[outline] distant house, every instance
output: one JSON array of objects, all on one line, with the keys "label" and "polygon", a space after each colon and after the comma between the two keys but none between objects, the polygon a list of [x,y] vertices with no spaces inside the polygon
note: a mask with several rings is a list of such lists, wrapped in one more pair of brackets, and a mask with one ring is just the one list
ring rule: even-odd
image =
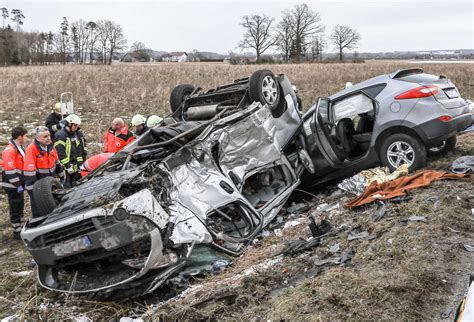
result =
[{"label": "distant house", "polygon": [[[169,57],[166,57],[166,60],[162,60],[162,61],[175,62],[186,62],[188,56],[186,52],[171,52],[170,54],[169,52]],[[165,59],[165,57],[162,58]]]}]

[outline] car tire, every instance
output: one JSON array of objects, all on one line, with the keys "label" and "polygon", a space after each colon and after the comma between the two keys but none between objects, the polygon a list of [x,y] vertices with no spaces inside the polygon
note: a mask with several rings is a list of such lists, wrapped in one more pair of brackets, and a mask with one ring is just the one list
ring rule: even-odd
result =
[{"label": "car tire", "polygon": [[429,156],[438,156],[454,150],[457,142],[457,136],[455,135],[446,139],[443,143],[443,144],[437,147],[433,147],[428,149],[427,152]]},{"label": "car tire", "polygon": [[36,207],[38,211],[38,215],[41,217],[49,214],[57,207],[58,203],[56,199],[53,194],[53,190],[58,189],[63,189],[63,187],[59,181],[55,178],[51,177],[46,177],[37,181],[36,181],[33,187],[33,195]]},{"label": "car tire", "polygon": [[188,96],[193,92],[195,88],[193,85],[187,84],[182,84],[177,86],[172,90],[172,91],[170,95],[170,104],[171,110],[173,113],[180,107],[182,103],[186,98]]},{"label": "car tire", "polygon": [[[379,153],[381,163],[392,171],[396,170],[398,166],[405,163],[409,164],[409,172],[412,172],[423,167],[426,163],[426,148],[416,137],[401,133],[397,133],[389,136],[382,142]],[[410,162],[406,162],[407,159]],[[399,163],[397,167],[397,162]]]},{"label": "car tire", "polygon": [[280,100],[280,86],[273,73],[269,70],[258,70],[251,75],[249,79],[249,94],[251,102],[257,101],[264,105],[268,106],[271,111],[275,110],[279,106]]}]

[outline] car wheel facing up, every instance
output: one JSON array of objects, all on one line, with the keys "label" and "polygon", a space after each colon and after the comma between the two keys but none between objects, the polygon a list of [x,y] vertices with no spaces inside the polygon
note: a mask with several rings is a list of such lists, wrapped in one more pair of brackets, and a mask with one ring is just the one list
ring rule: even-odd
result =
[{"label": "car wheel facing up", "polygon": [[177,86],[172,90],[172,91],[170,95],[170,103],[171,111],[174,113],[181,105],[184,100],[193,92],[195,88],[193,85],[187,84],[182,84]]},{"label": "car wheel facing up", "polygon": [[280,100],[280,88],[276,79],[274,75],[271,71],[267,70],[258,70],[252,74],[249,80],[249,93],[251,101],[257,101],[263,104],[267,104],[270,110],[274,110],[278,107]]},{"label": "car wheel facing up", "polygon": [[426,162],[426,147],[420,143],[419,140],[409,135],[400,133],[396,133],[391,135],[383,141],[379,153],[381,163],[392,171],[393,171],[403,164],[407,164],[409,168],[409,173],[424,166]]}]

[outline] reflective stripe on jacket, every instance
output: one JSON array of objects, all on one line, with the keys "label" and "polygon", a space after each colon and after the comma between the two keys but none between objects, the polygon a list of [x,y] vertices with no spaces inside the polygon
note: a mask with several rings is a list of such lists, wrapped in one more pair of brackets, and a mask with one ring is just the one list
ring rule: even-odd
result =
[{"label": "reflective stripe on jacket", "polygon": [[23,172],[26,184],[25,187],[28,190],[32,190],[35,182],[40,179],[49,176],[56,176],[63,177],[64,175],[63,169],[59,161],[57,152],[51,143],[45,150],[41,148],[39,142],[35,139],[27,148],[25,154],[24,170]]},{"label": "reflective stripe on jacket", "polygon": [[60,162],[63,164],[66,169],[72,167],[77,173],[80,165],[84,162],[85,158],[85,149],[83,140],[75,133],[70,132],[65,129],[63,129],[56,133],[54,147],[56,148]]},{"label": "reflective stripe on jacket", "polygon": [[15,144],[13,140],[10,140],[7,147],[3,150],[2,155],[2,159],[0,162],[0,164],[3,168],[1,177],[3,178],[0,184],[3,188],[15,189],[23,183],[24,152],[21,146],[19,147]]},{"label": "reflective stripe on jacket", "polygon": [[134,140],[134,136],[132,132],[127,129],[129,128],[125,127],[120,134],[116,135],[116,131],[111,128],[105,133],[104,142],[104,152],[115,153],[119,151],[127,145]]}]

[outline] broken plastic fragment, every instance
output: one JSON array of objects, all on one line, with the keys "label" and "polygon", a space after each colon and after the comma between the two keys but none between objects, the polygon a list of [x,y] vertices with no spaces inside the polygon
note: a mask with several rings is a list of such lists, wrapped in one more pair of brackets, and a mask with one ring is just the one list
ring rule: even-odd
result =
[{"label": "broken plastic fragment", "polygon": [[426,217],[422,216],[412,216],[408,218],[409,221],[416,222],[426,222],[428,221]]},{"label": "broken plastic fragment", "polygon": [[469,252],[474,252],[474,246],[469,245],[465,244],[464,247],[465,250]]},{"label": "broken plastic fragment", "polygon": [[348,241],[350,241],[358,239],[363,239],[368,237],[369,235],[370,234],[366,231],[364,231],[359,233],[351,232],[348,236]]}]

